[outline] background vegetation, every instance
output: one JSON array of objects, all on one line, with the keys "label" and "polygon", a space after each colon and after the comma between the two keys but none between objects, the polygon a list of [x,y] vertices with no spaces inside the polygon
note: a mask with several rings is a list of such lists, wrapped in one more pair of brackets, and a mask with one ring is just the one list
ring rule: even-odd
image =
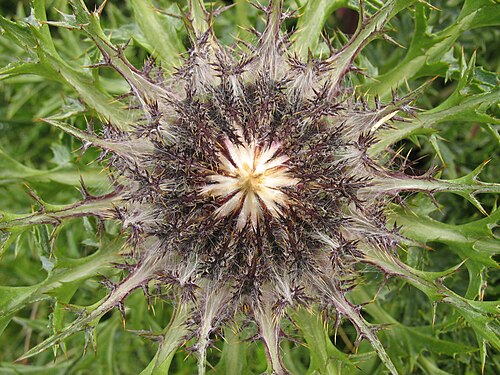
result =
[{"label": "background vegetation", "polygon": [[[433,79],[414,105],[420,122],[402,123],[378,147],[389,147],[407,157],[406,171],[419,176],[430,169],[442,178],[455,181],[453,192],[405,195],[403,208],[395,207],[393,216],[403,233],[419,243],[400,250],[403,261],[433,279],[433,285],[443,285],[471,302],[475,310],[461,309],[438,296],[439,289],[417,289],[407,280],[390,279],[364,313],[368,321],[389,324],[379,336],[399,370],[405,374],[500,374],[499,338],[493,326],[500,297],[499,270],[494,258],[498,255],[498,185],[483,185],[500,181],[499,91],[498,87],[500,14],[498,2],[487,0],[441,0],[415,3],[392,19],[385,35],[371,43],[355,63],[366,72],[367,78],[353,83],[359,90],[388,100],[393,89],[406,93]],[[98,130],[101,124],[95,110],[126,117],[126,111],[109,98],[126,94],[129,88],[122,78],[108,68],[89,68],[101,60],[97,48],[83,32],[66,28],[74,22],[67,0],[0,2],[0,86],[0,221],[7,221],[15,214],[53,208],[79,200],[81,176],[93,195],[109,191],[109,184],[98,163],[92,162],[98,155],[97,150],[78,151],[82,143],[40,119],[64,119],[83,129],[90,120]],[[165,328],[173,317],[170,302],[155,298],[149,308],[142,291],[136,291],[126,299],[127,321],[123,329],[119,310],[107,314],[93,331],[76,333],[60,346],[29,359],[13,362],[36,344],[69,324],[82,311],[75,306],[90,306],[105,296],[107,289],[98,281],[116,277],[118,271],[109,265],[119,261],[120,232],[117,223],[105,223],[98,236],[99,222],[85,218],[63,223],[65,227],[26,226],[0,231],[0,374],[140,374],[156,354]],[[178,61],[177,55],[189,49],[189,41],[181,19],[174,17],[187,8],[186,1],[108,1],[101,18],[102,26],[115,44],[127,44],[126,57],[138,68],[151,53],[169,71]],[[300,310],[288,324],[289,339],[282,342],[286,367],[297,374],[384,373],[384,367],[366,341],[356,349],[354,327],[343,322],[335,339],[332,321],[324,325],[322,318]],[[318,56],[329,47],[319,38],[322,30],[337,48],[349,37],[360,10],[357,1],[316,0],[288,1],[284,4],[304,16],[287,21],[286,28],[309,30],[295,35],[298,42]],[[263,346],[251,339],[255,333],[250,326],[237,338],[229,327],[223,340],[218,340],[208,359],[214,366],[214,374],[263,373],[267,367]],[[244,0],[235,0],[235,6],[218,17],[214,29],[224,45],[230,45],[238,37],[250,40],[254,37],[245,28],[252,25],[262,30],[262,14]],[[351,300],[368,303],[384,280],[383,274],[367,268],[362,284],[350,293]],[[180,350],[172,357],[171,374],[195,374],[196,359],[185,350]],[[372,0],[364,2],[368,13],[373,13],[383,2]],[[47,9],[47,18],[56,22],[42,26],[39,9]],[[102,2],[85,1],[90,10]],[[152,11],[151,4],[162,11]]]}]

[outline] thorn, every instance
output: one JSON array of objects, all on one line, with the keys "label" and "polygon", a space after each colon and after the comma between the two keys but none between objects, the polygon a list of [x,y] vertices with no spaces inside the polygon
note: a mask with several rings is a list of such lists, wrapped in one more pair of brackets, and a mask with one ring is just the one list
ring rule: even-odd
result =
[{"label": "thorn", "polygon": [[110,67],[112,66],[110,63],[109,59],[105,59],[105,60],[94,63],[96,64],[83,65],[83,68],[92,69],[104,67]]},{"label": "thorn", "polygon": [[363,0],[358,0],[359,12],[359,17],[357,29],[358,29],[363,26],[362,25],[367,19],[367,18],[363,2]]},{"label": "thorn", "polygon": [[154,308],[152,304],[151,298],[151,294],[149,292],[148,286],[149,285],[145,284],[141,286],[142,289],[147,301],[148,309],[152,309],[154,315]]},{"label": "thorn", "polygon": [[93,198],[93,197],[89,192],[87,188],[83,179],[83,176],[80,175],[80,188],[79,190],[84,200],[89,200]]},{"label": "thorn", "polygon": [[336,344],[337,339],[338,331],[341,321],[341,317],[343,316],[338,312],[336,312],[335,320],[334,325],[334,344]]},{"label": "thorn", "polygon": [[108,0],[104,0],[103,2],[95,12],[97,16],[100,16],[101,15],[103,11],[105,6],[106,6]]},{"label": "thorn", "polygon": [[263,6],[263,5],[258,2],[253,2],[253,1],[249,3],[249,4],[259,11],[266,13],[268,12],[267,8]]},{"label": "thorn", "polygon": [[87,132],[91,135],[93,135],[95,136],[96,134],[94,130],[94,117],[93,113],[90,119],[91,120],[87,120],[86,116],[85,116]]},{"label": "thorn", "polygon": [[109,150],[105,150],[101,152],[101,153],[95,161],[98,162],[102,162],[106,157],[109,153]]},{"label": "thorn", "polygon": [[104,232],[104,220],[103,220],[100,218],[98,218],[97,233],[98,239],[101,240]]},{"label": "thorn", "polygon": [[429,7],[429,8],[437,11],[441,11],[441,9],[424,0],[419,0],[417,1],[425,6]]},{"label": "thorn", "polygon": [[61,222],[58,222],[53,224],[53,228],[48,240],[48,241],[50,245],[50,252],[49,256],[50,260],[52,258],[55,245],[55,241],[58,233],[58,229],[60,228]]},{"label": "thorn", "polygon": [[357,353],[362,340],[365,338],[364,334],[362,333],[360,333],[356,339],[354,343],[354,353]]},{"label": "thorn", "polygon": [[162,344],[164,340],[164,336],[160,334],[155,334],[154,332],[146,330],[127,330],[127,332],[133,333],[150,340]]},{"label": "thorn", "polygon": [[85,355],[87,351],[89,343],[92,343],[92,347],[94,352],[94,356],[97,352],[97,343],[95,335],[95,327],[88,326],[85,330],[85,342],[83,351],[83,355]]},{"label": "thorn", "polygon": [[116,289],[117,285],[116,283],[105,277],[103,277],[102,280],[99,281],[99,284],[103,285],[106,288],[112,292]]},{"label": "thorn", "polygon": [[437,311],[437,302],[433,302],[432,305],[432,311],[433,309],[432,318],[432,327],[434,330],[435,326]]},{"label": "thorn", "polygon": [[436,208],[440,213],[443,213],[443,209],[442,207],[439,203],[435,197],[435,192],[433,191],[429,191],[428,194],[429,198],[430,196],[431,201]]},{"label": "thorn", "polygon": [[124,304],[122,301],[118,301],[120,302],[117,302],[116,307],[119,309],[121,316],[122,325],[125,330],[126,326],[126,316]]},{"label": "thorn", "polygon": [[238,4],[234,3],[229,5],[217,8],[218,9],[211,9],[210,14],[210,19],[215,18],[216,18],[224,12],[232,8]]},{"label": "thorn", "polygon": [[24,184],[28,191],[28,195],[43,207],[40,208],[44,210],[42,211],[45,211],[45,203],[38,195],[35,191],[35,190],[30,187],[27,183]]},{"label": "thorn", "polygon": [[178,14],[172,13],[161,9],[155,8],[155,12],[156,11],[161,14],[171,17],[181,20],[183,19],[183,16]]},{"label": "thorn", "polygon": [[386,34],[382,34],[382,38],[387,41],[403,49],[406,49],[406,47],[402,45],[392,38]]}]

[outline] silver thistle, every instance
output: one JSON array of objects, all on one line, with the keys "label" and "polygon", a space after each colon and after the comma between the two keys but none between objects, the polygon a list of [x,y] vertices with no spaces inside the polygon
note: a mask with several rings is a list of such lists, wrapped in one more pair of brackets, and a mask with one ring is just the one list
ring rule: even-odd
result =
[{"label": "silver thistle", "polygon": [[[259,337],[265,345],[270,369],[275,374],[288,374],[280,355],[281,323],[288,310],[306,306],[336,315],[336,325],[345,317],[357,328],[358,340],[367,339],[392,374],[398,373],[377,336],[378,327],[368,323],[345,294],[356,285],[360,264],[374,264],[387,274],[396,273],[390,264],[399,265],[396,249],[402,238],[397,229],[388,226],[385,214],[388,205],[399,192],[415,190],[412,185],[398,184],[411,178],[370,156],[367,149],[378,142],[378,132],[409,111],[411,98],[396,99],[383,106],[378,100],[371,105],[356,97],[346,75],[357,73],[352,64],[362,47],[382,29],[390,14],[397,11],[391,2],[362,23],[356,34],[345,47],[320,60],[288,49],[289,38],[280,31],[285,16],[282,0],[274,0],[261,9],[266,16],[266,26],[255,45],[242,47],[238,53],[221,45],[210,26],[218,12],[207,13],[197,0],[192,0],[190,11],[184,19],[192,44],[189,54],[173,75],[168,76],[151,62],[140,72],[127,63],[122,52],[96,33],[99,12],[87,13],[82,2],[74,1],[75,12],[81,29],[88,30],[103,55],[103,65],[114,68],[126,79],[132,90],[133,115],[140,114],[133,126],[116,123],[105,124],[103,134],[80,130],[54,120],[48,121],[84,141],[84,149],[93,146],[103,150],[102,159],[107,161],[115,190],[106,196],[91,197],[84,188],[85,202],[109,203],[109,208],[93,210],[91,205],[79,211],[78,204],[60,217],[88,215],[118,220],[127,234],[128,275],[119,283],[111,285],[109,296],[93,311],[73,323],[73,328],[50,339],[50,344],[55,344],[77,329],[84,329],[110,309],[117,307],[124,313],[124,300],[134,290],[142,287],[149,296],[151,290],[166,290],[184,318],[190,317],[187,335],[178,342],[193,340],[199,363],[198,374],[205,374],[207,349],[214,334],[227,324],[245,315],[256,325]],[[192,17],[194,10],[202,13],[205,21],[196,25]]]},{"label": "silver thistle", "polygon": [[[286,51],[287,40],[280,31],[283,14],[281,1],[273,1],[264,11],[267,16],[266,26],[257,43],[248,53],[237,56],[220,45],[210,27],[201,33],[193,28],[194,44],[189,56],[171,80],[156,81],[140,73],[138,81],[128,80],[145,113],[142,123],[126,131],[108,133],[101,147],[114,155],[110,160],[111,170],[122,177],[123,200],[116,208],[116,216],[130,232],[129,240],[137,264],[128,277],[137,281],[127,289],[151,283],[168,284],[179,302],[189,304],[193,317],[192,333],[199,359],[199,373],[204,373],[206,352],[212,334],[244,311],[256,323],[274,373],[286,373],[279,354],[280,322],[287,308],[313,304],[336,311],[338,322],[343,315],[355,325],[360,336],[369,340],[392,372],[397,373],[375,334],[376,328],[369,326],[345,296],[355,277],[354,264],[366,261],[365,252],[393,253],[398,241],[398,232],[387,229],[383,211],[388,201],[387,195],[379,194],[374,182],[392,178],[390,172],[367,155],[367,149],[376,139],[376,132],[400,111],[401,102],[371,109],[354,99],[350,89],[344,85],[344,77],[351,68],[351,60],[339,66],[338,62],[346,58],[341,50],[322,60],[308,59],[304,61]],[[115,68],[108,51],[100,48],[106,60]],[[121,303],[112,293],[110,301]]]}]

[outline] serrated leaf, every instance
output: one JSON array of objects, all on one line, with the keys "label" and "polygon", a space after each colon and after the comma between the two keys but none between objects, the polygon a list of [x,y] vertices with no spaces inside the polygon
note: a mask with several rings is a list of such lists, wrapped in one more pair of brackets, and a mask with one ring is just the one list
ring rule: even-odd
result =
[{"label": "serrated leaf", "polygon": [[53,154],[53,158],[51,160],[53,163],[61,167],[69,165],[71,160],[71,156],[70,152],[66,146],[59,144],[55,143],[51,145],[51,150]]},{"label": "serrated leaf", "polygon": [[301,56],[306,57],[309,49],[310,50],[314,51],[317,47],[318,42],[326,20],[335,10],[346,6],[349,0],[317,0],[307,2],[298,21],[297,28],[298,31],[293,35],[293,48]]},{"label": "serrated leaf", "polygon": [[149,51],[155,56],[160,56],[163,67],[171,67],[180,61],[180,54],[184,52],[184,48],[180,42],[175,29],[166,19],[157,12],[150,0],[130,0],[138,25],[152,49]]},{"label": "serrated leaf", "polygon": [[186,322],[189,317],[189,308],[186,304],[180,303],[176,308],[172,317],[168,325],[163,332],[164,336],[164,340],[160,345],[157,352],[152,360],[144,370],[139,375],[159,375],[168,373],[173,356],[178,348],[184,336],[187,334],[188,330],[186,326]]},{"label": "serrated leaf", "polygon": [[500,86],[491,87],[485,84],[483,87],[489,90],[474,94],[469,92],[464,88],[478,84],[477,77],[473,75],[475,58],[473,57],[468,65],[464,63],[466,57],[462,57],[462,73],[458,84],[454,92],[443,102],[438,106],[419,115],[409,123],[398,123],[395,128],[381,131],[378,137],[381,140],[371,147],[369,151],[371,155],[377,155],[400,140],[416,134],[432,134],[440,123],[452,121],[459,123],[466,122],[479,122],[491,124],[500,124],[500,118],[494,116],[487,111],[495,107],[500,101]]},{"label": "serrated leaf", "polygon": [[[462,8],[460,15],[455,23],[440,31],[433,34],[429,32],[428,17],[425,6],[421,4],[415,5],[415,30],[413,38],[406,55],[399,64],[385,73],[375,78],[361,88],[361,92],[366,92],[383,97],[388,95],[394,89],[417,77],[429,75],[434,76],[438,73],[443,76],[448,76],[449,60],[442,60],[449,52],[457,38],[466,30],[484,26],[499,25],[499,7],[489,0],[467,0]],[[441,67],[440,71],[435,69]]]},{"label": "serrated leaf", "polygon": [[33,74],[37,75],[46,79],[54,80],[58,80],[58,76],[54,74],[53,70],[50,66],[39,61],[19,61],[11,63],[0,69],[0,81],[8,79],[20,75]]},{"label": "serrated leaf", "polygon": [[493,267],[497,267],[497,263],[491,259],[492,254],[490,252],[478,251],[472,247],[479,240],[484,240],[492,237],[491,231],[488,227],[488,224],[494,222],[500,217],[500,210],[497,210],[488,217],[468,224],[460,225],[454,225],[442,223],[427,217],[421,217],[408,213],[399,212],[397,219],[397,223],[403,226],[402,232],[412,238],[423,243],[434,241],[443,243],[449,245],[449,249],[459,255],[464,260],[477,262],[485,266]]},{"label": "serrated leaf", "polygon": [[328,330],[326,330],[325,322],[322,320],[320,315],[302,308],[293,313],[292,318],[302,333],[308,346],[311,357],[308,372],[310,374],[318,373],[323,374],[340,374],[347,370],[351,370],[355,369],[355,364],[350,359],[348,355],[342,352],[335,347],[328,336]]}]

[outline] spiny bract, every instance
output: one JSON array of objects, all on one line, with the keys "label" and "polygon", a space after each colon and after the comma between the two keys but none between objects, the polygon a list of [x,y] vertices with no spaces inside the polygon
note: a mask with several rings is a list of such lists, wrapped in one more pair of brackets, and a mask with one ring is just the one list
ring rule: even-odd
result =
[{"label": "spiny bract", "polygon": [[384,106],[377,101],[370,106],[355,96],[346,76],[357,73],[352,64],[365,41],[379,31],[378,22],[389,13],[387,9],[366,20],[358,33],[369,31],[323,59],[303,58],[287,49],[290,38],[280,30],[285,17],[282,0],[275,0],[261,9],[266,16],[266,26],[255,45],[240,45],[231,49],[220,45],[210,25],[218,12],[205,13],[206,21],[202,26],[193,24],[189,12],[184,19],[193,43],[189,54],[170,78],[150,61],[141,72],[128,65],[122,52],[102,39],[94,38],[104,58],[103,64],[115,68],[132,87],[131,105],[139,105],[142,116],[132,128],[109,122],[100,136],[65,126],[65,130],[82,139],[85,147],[94,146],[104,150],[102,160],[108,161],[115,188],[114,193],[92,200],[113,198],[113,206],[96,216],[119,219],[129,234],[127,244],[130,248],[129,275],[113,288],[107,299],[81,323],[80,327],[114,307],[122,308],[125,297],[136,288],[167,287],[170,297],[186,308],[192,318],[190,329],[199,361],[199,374],[205,373],[207,349],[212,335],[238,316],[247,315],[257,326],[273,371],[277,374],[287,373],[280,356],[280,323],[289,307],[316,306],[325,311],[349,319],[358,330],[359,340],[366,337],[392,374],[397,372],[376,335],[377,327],[369,325],[345,295],[355,284],[360,263],[370,264],[374,256],[397,262],[395,250],[401,238],[396,228],[389,228],[384,213],[388,203],[400,191],[390,181],[406,178],[401,172],[370,157],[366,150],[377,141],[377,131],[409,110],[409,100],[395,100]]}]

